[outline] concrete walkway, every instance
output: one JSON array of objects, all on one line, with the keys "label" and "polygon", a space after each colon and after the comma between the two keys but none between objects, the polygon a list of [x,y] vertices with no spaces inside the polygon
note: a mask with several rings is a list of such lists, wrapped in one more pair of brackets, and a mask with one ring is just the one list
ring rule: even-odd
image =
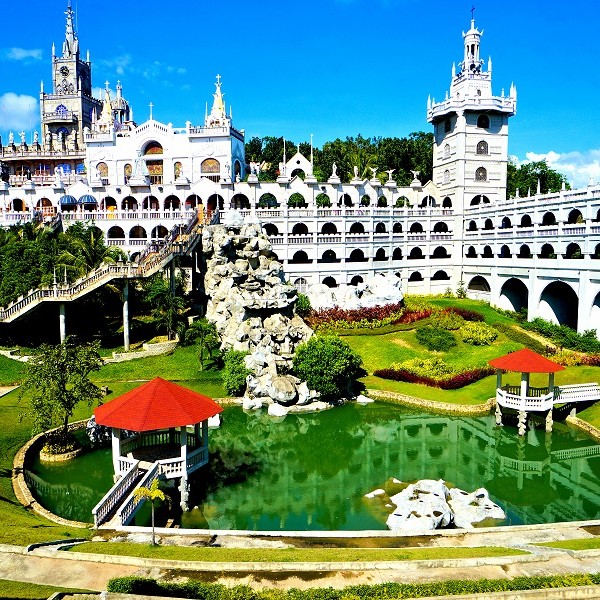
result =
[{"label": "concrete walkway", "polygon": [[40,548],[27,552],[24,548],[13,546],[0,546],[0,579],[73,587],[102,591],[110,578],[129,575],[136,575],[155,578],[185,576],[209,582],[220,582],[227,585],[246,584],[256,588],[274,588],[344,587],[351,584],[393,582],[421,582],[451,579],[477,579],[484,578],[503,579],[521,576],[600,572],[600,550],[578,552],[536,548],[536,555],[527,556],[421,561],[330,563],[225,563],[160,560],[118,556],[97,555]]}]

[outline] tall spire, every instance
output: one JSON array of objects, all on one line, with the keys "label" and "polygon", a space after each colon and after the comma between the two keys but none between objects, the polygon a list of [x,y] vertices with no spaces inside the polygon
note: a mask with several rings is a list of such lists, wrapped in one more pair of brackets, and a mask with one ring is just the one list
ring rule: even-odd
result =
[{"label": "tall spire", "polygon": [[480,42],[484,30],[480,31],[476,28],[473,13],[472,16],[470,29],[465,34],[463,31],[464,45],[464,56],[463,61],[460,65],[462,72],[475,73],[480,73],[483,62],[480,58]]},{"label": "tall spire", "polygon": [[65,40],[63,43],[63,57],[68,58],[78,54],[79,50],[78,45],[78,39],[74,27],[74,13],[72,9],[70,0],[69,1],[67,9],[65,13],[67,18],[66,23],[66,29]]},{"label": "tall spire", "polygon": [[209,127],[213,126],[220,127],[228,126],[230,122],[231,117],[227,117],[225,104],[224,101],[224,96],[221,89],[221,76],[217,74],[215,85],[216,89],[213,95],[213,105],[210,114],[206,115],[205,120],[205,126]]}]

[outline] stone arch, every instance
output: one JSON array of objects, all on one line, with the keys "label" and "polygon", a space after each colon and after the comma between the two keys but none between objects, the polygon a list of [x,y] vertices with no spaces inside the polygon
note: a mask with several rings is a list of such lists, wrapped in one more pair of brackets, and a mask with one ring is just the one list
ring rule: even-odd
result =
[{"label": "stone arch", "polygon": [[371,199],[369,195],[367,194],[366,194],[362,196],[360,200],[360,205],[363,206],[370,206],[371,202]]},{"label": "stone arch", "polygon": [[484,230],[493,230],[494,228],[494,224],[492,220],[492,219],[489,218],[485,220],[484,225]]},{"label": "stone arch", "polygon": [[263,225],[263,230],[264,232],[268,237],[273,236],[279,235],[279,231],[277,227],[277,226],[272,223],[267,223]]},{"label": "stone arch", "polygon": [[423,281],[423,277],[421,273],[417,271],[411,273],[408,279],[409,282],[418,282]]},{"label": "stone arch", "polygon": [[137,263],[140,257],[141,253],[139,251],[137,252],[132,253],[129,260],[133,263]]},{"label": "stone arch", "polygon": [[207,201],[207,209],[210,214],[217,210],[223,210],[224,204],[224,200],[222,196],[218,194],[212,194]]},{"label": "stone arch", "polygon": [[398,247],[393,250],[392,259],[393,260],[402,260],[403,257],[401,248]]},{"label": "stone arch", "polygon": [[291,260],[289,261],[290,263],[301,264],[311,263],[312,262],[309,258],[307,253],[305,251],[301,250],[296,252],[295,252]]},{"label": "stone arch", "polygon": [[341,205],[345,206],[346,207],[352,207],[353,205],[352,199],[350,195],[348,193],[344,193],[341,197],[340,201]]},{"label": "stone arch", "polygon": [[490,120],[488,115],[484,114],[480,114],[477,119],[477,126],[478,128],[487,129],[490,127]]},{"label": "stone arch", "polygon": [[492,290],[488,282],[483,276],[477,275],[470,280],[467,287],[469,291],[489,293]]},{"label": "stone arch", "polygon": [[151,239],[163,239],[168,236],[168,231],[166,227],[162,225],[158,225],[152,229],[151,235]]},{"label": "stone arch", "polygon": [[531,227],[533,224],[530,215],[526,214],[522,216],[520,223],[520,227]]},{"label": "stone arch", "polygon": [[[157,198],[153,195],[149,195],[144,198],[142,202],[142,210],[152,210],[156,211],[159,210],[159,202]],[[179,199],[174,196],[168,196],[165,200],[165,208],[167,211],[173,201],[173,197],[177,202],[177,207],[179,204]]]},{"label": "stone arch", "polygon": [[408,259],[412,260],[417,259],[423,259],[424,257],[423,253],[420,247],[416,247],[412,248],[409,254]]},{"label": "stone arch", "polygon": [[198,195],[194,194],[188,196],[185,201],[185,209],[187,209],[191,210],[195,209],[199,206],[202,205],[202,200]]},{"label": "stone arch", "polygon": [[148,142],[144,147],[142,152],[144,156],[151,155],[163,154],[163,148],[161,144],[157,141],[153,140]]},{"label": "stone arch", "polygon": [[323,279],[322,283],[328,287],[333,288],[337,287],[337,283],[334,277],[328,276]]},{"label": "stone arch", "polygon": [[483,250],[482,257],[487,258],[493,258],[493,251],[491,247],[492,246],[486,245]]},{"label": "stone arch", "polygon": [[364,282],[364,281],[363,277],[359,275],[355,275],[350,281],[350,285],[356,286],[359,284]]},{"label": "stone arch", "polygon": [[591,307],[590,314],[589,322],[590,328],[596,329],[596,335],[600,334],[600,292],[595,297]]},{"label": "stone arch", "polygon": [[261,195],[258,201],[258,208],[262,208],[269,209],[278,208],[279,204],[276,197],[272,193],[268,193],[268,192]]},{"label": "stone arch", "polygon": [[502,218],[501,225],[501,229],[511,229],[512,227],[512,223],[509,217],[506,216]]},{"label": "stone arch", "polygon": [[315,198],[315,202],[317,207],[320,208],[326,208],[331,207],[331,201],[329,196],[325,193],[321,192]]},{"label": "stone arch", "polygon": [[442,203],[442,208],[448,208],[446,209],[452,208],[452,201],[450,197],[445,197]]},{"label": "stone arch", "polygon": [[469,246],[466,253],[466,257],[471,258],[476,258],[477,256],[477,254],[474,246]]},{"label": "stone arch", "polygon": [[147,234],[146,229],[139,225],[136,225],[130,229],[129,236],[130,239],[147,239]]},{"label": "stone arch", "polygon": [[165,210],[179,210],[181,207],[181,201],[176,195],[170,195],[165,198],[164,205]]},{"label": "stone arch", "polygon": [[295,208],[302,208],[307,206],[306,200],[303,195],[298,192],[293,192],[290,196],[287,203],[288,207]]},{"label": "stone arch", "polygon": [[393,225],[393,230],[392,228],[393,233],[402,233],[403,229],[402,227],[402,223],[398,222],[395,222]]},{"label": "stone arch", "polygon": [[307,225],[304,223],[297,223],[293,226],[292,231],[292,235],[308,235],[309,231]]},{"label": "stone arch", "polygon": [[542,245],[540,252],[538,256],[540,258],[556,258],[556,255],[554,249],[552,245],[548,243]]},{"label": "stone arch", "polygon": [[247,210],[251,208],[250,201],[245,194],[238,193],[233,196],[231,200],[231,204],[232,208],[237,209],[245,209]]},{"label": "stone arch", "polygon": [[538,306],[537,315],[542,318],[560,325],[566,325],[577,330],[578,314],[578,299],[577,295],[571,286],[562,281],[553,281],[546,286],[541,294]]},{"label": "stone arch", "polygon": [[433,233],[447,233],[448,231],[448,227],[447,223],[443,222],[438,222],[434,225],[433,229]]},{"label": "stone arch", "polygon": [[36,202],[36,208],[41,212],[43,216],[53,216],[56,212],[56,208],[52,204],[51,199],[44,197],[40,199]]},{"label": "stone arch", "polygon": [[384,222],[380,222],[376,224],[375,229],[375,233],[387,233],[387,229],[385,224]]},{"label": "stone arch", "polygon": [[122,239],[124,240],[126,236],[124,231],[121,227],[117,226],[111,226],[107,232],[107,239]]},{"label": "stone arch", "polygon": [[468,231],[475,231],[478,229],[477,224],[475,220],[471,220],[469,223],[468,227]]},{"label": "stone arch", "polygon": [[364,225],[360,222],[355,222],[350,226],[349,233],[352,234],[364,234],[365,232]]},{"label": "stone arch", "polygon": [[346,261],[347,262],[363,262],[367,260],[362,249],[355,249],[353,250],[352,250],[349,256]]},{"label": "stone arch", "polygon": [[572,224],[583,223],[584,221],[583,216],[580,210],[576,209],[573,209],[569,212],[567,222],[568,224]]},{"label": "stone arch", "polygon": [[132,196],[127,196],[122,200],[121,205],[121,209],[126,211],[137,210],[138,208],[138,204],[137,199]]},{"label": "stone arch", "polygon": [[434,250],[431,256],[431,258],[450,258],[450,253],[449,255],[447,249],[442,246],[437,246]]},{"label": "stone arch", "polygon": [[524,308],[527,310],[529,298],[529,291],[526,284],[521,279],[515,278],[510,278],[502,285],[498,302],[498,306],[503,309],[518,312]]},{"label": "stone arch", "polygon": [[556,218],[553,212],[547,211],[543,216],[541,225],[544,226],[549,226],[556,225],[557,223]]},{"label": "stone arch", "polygon": [[490,202],[489,198],[487,196],[483,195],[475,195],[470,202],[470,206],[474,206],[482,204],[489,204]]},{"label": "stone arch", "polygon": [[387,261],[388,257],[384,248],[379,248],[376,252],[374,257],[373,260],[376,261]]},{"label": "stone arch", "polygon": [[510,249],[508,245],[504,244],[506,245],[502,245],[500,250],[499,257],[502,258],[511,258],[512,254]]},{"label": "stone arch", "polygon": [[116,199],[110,196],[106,196],[101,199],[100,204],[100,209],[108,211],[113,212],[117,210],[117,203]]},{"label": "stone arch", "polygon": [[321,234],[326,235],[335,235],[339,233],[335,224],[330,222],[329,222],[322,224],[321,230]]},{"label": "stone arch", "polygon": [[323,253],[320,262],[325,263],[332,263],[339,262],[339,260],[336,255],[335,251],[329,249],[324,252]]},{"label": "stone arch", "polygon": [[416,222],[410,225],[409,233],[423,233],[424,231],[422,224],[418,222]]},{"label": "stone arch", "polygon": [[581,248],[578,244],[573,242],[568,245],[565,252],[564,258],[569,259],[580,259],[584,258],[582,253]]},{"label": "stone arch", "polygon": [[431,278],[432,281],[449,280],[450,280],[450,277],[445,270],[440,270],[435,272],[433,276]]},{"label": "stone arch", "polygon": [[518,255],[519,258],[531,258],[532,254],[530,248],[527,244],[524,244],[520,246],[520,247]]},{"label": "stone arch", "polygon": [[388,206],[388,201],[385,195],[382,195],[377,198],[377,207],[384,208]]}]

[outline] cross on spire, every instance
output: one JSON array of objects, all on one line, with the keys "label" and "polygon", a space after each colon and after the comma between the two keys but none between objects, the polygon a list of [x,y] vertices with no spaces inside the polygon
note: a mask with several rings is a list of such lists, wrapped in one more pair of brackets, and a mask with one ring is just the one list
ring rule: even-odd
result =
[{"label": "cross on spire", "polygon": [[472,16],[472,20],[474,20],[474,16],[475,6],[473,5],[471,10]]},{"label": "cross on spire", "polygon": [[154,119],[153,118],[153,106],[154,106],[152,102],[149,103],[150,113],[150,120]]},{"label": "cross on spire", "polygon": [[108,89],[109,85],[109,81],[107,79],[105,82],[105,89]]},{"label": "cross on spire", "polygon": [[217,74],[216,78],[218,86],[219,84],[220,86],[220,82],[221,78],[220,74]]}]

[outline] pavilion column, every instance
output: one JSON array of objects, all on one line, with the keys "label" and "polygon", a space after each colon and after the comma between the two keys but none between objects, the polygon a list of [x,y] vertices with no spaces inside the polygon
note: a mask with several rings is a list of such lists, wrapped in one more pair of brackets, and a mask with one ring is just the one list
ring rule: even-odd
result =
[{"label": "pavilion column", "polygon": [[186,426],[181,426],[180,430],[181,456],[183,464],[182,467],[182,472],[180,484],[180,495],[181,499],[180,503],[181,509],[185,511],[189,510],[188,501],[189,496],[188,483],[187,460],[187,430]]},{"label": "pavilion column", "polygon": [[523,400],[523,404],[525,402],[525,398],[526,398],[528,394],[529,382],[529,373],[525,372],[521,372],[521,376],[520,395]]},{"label": "pavilion column", "polygon": [[115,475],[115,479],[121,475],[119,465],[121,453],[120,442],[121,430],[113,427],[112,430],[111,441],[112,451],[113,467]]},{"label": "pavilion column", "polygon": [[126,278],[123,290],[123,326],[124,348],[126,352],[130,350],[130,332],[129,309],[129,303],[128,299],[129,291],[129,284]]},{"label": "pavilion column", "polygon": [[66,337],[66,322],[65,303],[60,301],[59,306],[59,326],[60,342],[64,344]]}]

